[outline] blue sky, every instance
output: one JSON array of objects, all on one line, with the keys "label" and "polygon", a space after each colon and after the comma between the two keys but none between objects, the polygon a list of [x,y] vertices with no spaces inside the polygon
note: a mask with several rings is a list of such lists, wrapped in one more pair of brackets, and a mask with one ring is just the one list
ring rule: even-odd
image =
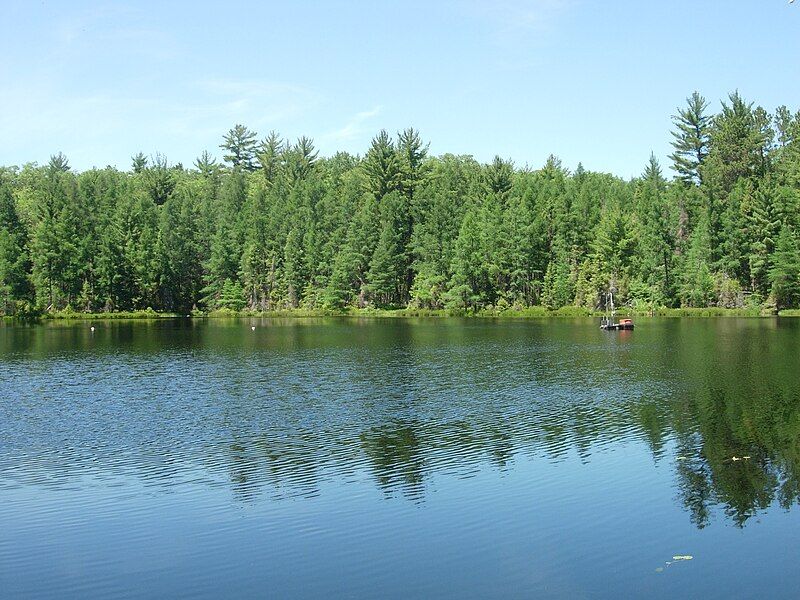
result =
[{"label": "blue sky", "polygon": [[670,116],[696,88],[716,106],[733,89],[771,111],[780,104],[800,109],[800,4],[781,0],[511,0],[268,2],[50,2],[0,0],[0,164],[45,163],[51,153],[63,151],[77,169],[110,164],[128,169],[131,154],[160,152],[188,166],[205,149],[218,156],[221,136],[238,121],[263,134],[274,128],[286,137],[311,136],[324,155],[340,149],[362,154],[379,128],[395,131],[413,124],[430,143],[432,153],[470,154],[485,162],[497,154],[536,168],[553,152],[571,169],[581,160],[586,168],[628,177],[640,173],[651,151],[665,162],[670,150]]}]

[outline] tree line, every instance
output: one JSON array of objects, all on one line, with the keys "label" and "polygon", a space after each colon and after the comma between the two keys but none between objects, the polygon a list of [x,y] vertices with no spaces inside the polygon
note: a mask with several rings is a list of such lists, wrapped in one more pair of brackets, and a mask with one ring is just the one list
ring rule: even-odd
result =
[{"label": "tree line", "polygon": [[432,156],[417,130],[377,133],[363,157],[341,152],[322,158],[307,136],[291,142],[272,131],[262,139],[244,125],[236,125],[223,137],[221,163],[204,151],[189,169],[160,155],[135,154],[129,172],[109,167],[75,172],[60,152],[45,166],[0,167],[0,312],[12,314],[35,310],[118,311],[150,308],[161,311],[321,309],[409,307],[462,310],[574,306],[597,308],[607,289],[615,289],[618,299],[635,307],[798,307],[800,298],[800,114],[781,106],[772,114],[732,92],[715,114],[697,91],[673,115],[672,177],[668,177],[652,154],[639,177],[628,180],[578,167],[571,173],[552,155],[541,169],[521,168],[499,157],[483,165],[470,156]]}]

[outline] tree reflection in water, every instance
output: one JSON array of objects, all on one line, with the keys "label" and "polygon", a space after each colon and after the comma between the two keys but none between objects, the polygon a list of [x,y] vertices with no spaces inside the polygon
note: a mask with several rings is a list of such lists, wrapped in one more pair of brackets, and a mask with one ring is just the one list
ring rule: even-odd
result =
[{"label": "tree reflection in water", "polygon": [[146,486],[169,488],[188,483],[231,487],[235,500],[244,503],[319,495],[327,482],[372,481],[384,495],[424,503],[431,478],[438,474],[470,477],[485,470],[513,471],[520,457],[557,463],[573,460],[592,468],[595,453],[634,442],[645,444],[655,463],[674,467],[676,497],[698,529],[708,526],[718,514],[739,527],[774,503],[788,510],[800,501],[800,354],[796,352],[797,322],[730,320],[652,321],[627,338],[597,336],[594,324],[385,322],[277,324],[260,338],[233,326],[168,326],[119,324],[90,336],[77,328],[0,328],[0,355],[5,356],[5,396],[16,400],[0,403],[5,442],[0,449],[0,485],[29,484],[56,488],[94,477],[101,481],[134,476]]}]

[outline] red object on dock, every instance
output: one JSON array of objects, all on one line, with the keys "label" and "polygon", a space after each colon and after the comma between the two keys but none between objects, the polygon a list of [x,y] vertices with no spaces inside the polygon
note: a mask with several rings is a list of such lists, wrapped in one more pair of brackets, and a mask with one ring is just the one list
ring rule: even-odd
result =
[{"label": "red object on dock", "polygon": [[605,330],[634,330],[634,324],[632,319],[621,319],[618,323],[614,323],[610,321],[605,321],[601,323],[601,328]]}]

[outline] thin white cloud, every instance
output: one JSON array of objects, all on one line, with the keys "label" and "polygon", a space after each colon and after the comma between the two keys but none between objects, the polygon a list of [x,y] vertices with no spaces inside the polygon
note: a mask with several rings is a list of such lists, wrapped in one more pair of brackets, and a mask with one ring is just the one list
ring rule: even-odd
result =
[{"label": "thin white cloud", "polygon": [[479,19],[484,26],[488,38],[498,52],[493,56],[498,69],[506,70],[526,70],[545,60],[543,50],[559,32],[564,20],[564,16],[579,0],[473,0],[468,4],[472,16]]},{"label": "thin white cloud", "polygon": [[573,0],[478,0],[474,5],[480,14],[500,28],[498,33],[505,34],[543,33],[551,30],[560,15],[573,4]]},{"label": "thin white cloud", "polygon": [[360,112],[356,114],[342,127],[323,136],[323,139],[330,142],[339,141],[349,141],[357,138],[365,132],[365,122],[379,115],[382,111],[382,106],[377,106],[370,110]]},{"label": "thin white cloud", "polygon": [[[0,88],[0,164],[12,164],[43,158],[30,155],[30,149],[39,147],[67,152],[76,168],[114,159],[108,155],[109,149],[124,145],[127,152],[159,150],[171,155],[173,147],[214,148],[228,128],[239,122],[262,133],[273,128],[278,128],[313,111],[322,100],[313,90],[285,83],[247,80],[219,79],[196,82],[151,94],[142,92],[133,97],[115,89],[93,90],[89,93],[66,95],[55,86],[41,81],[16,82],[13,86]],[[186,160],[190,157],[170,156],[176,160]]]},{"label": "thin white cloud", "polygon": [[242,123],[252,128],[265,128],[270,129],[291,118],[300,116],[314,109],[321,103],[322,99],[318,93],[308,88],[288,83],[257,80],[217,79],[207,79],[194,84],[197,89],[204,93],[198,94],[206,99],[202,102],[188,105],[182,108],[182,120],[190,127],[197,127],[201,122],[217,128],[216,123],[227,123],[226,129],[236,123]]},{"label": "thin white cloud", "polygon": [[131,57],[149,58],[163,61],[177,58],[181,53],[181,48],[174,35],[167,29],[163,28],[154,16],[132,6],[112,5],[76,13],[53,23],[50,39],[56,43],[50,55],[50,60],[67,62],[84,59],[101,48],[107,53],[120,58]]}]

